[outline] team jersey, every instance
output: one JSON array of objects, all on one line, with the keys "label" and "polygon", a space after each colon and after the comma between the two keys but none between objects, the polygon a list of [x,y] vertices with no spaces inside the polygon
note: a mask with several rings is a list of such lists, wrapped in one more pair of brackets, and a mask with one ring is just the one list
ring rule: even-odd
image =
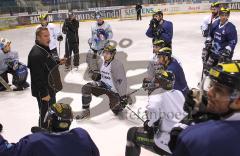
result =
[{"label": "team jersey", "polygon": [[18,62],[19,58],[18,57],[18,53],[13,51],[11,51],[7,53],[4,53],[1,49],[0,52],[0,74],[1,74],[7,71],[9,66],[9,63],[11,63],[15,61]]},{"label": "team jersey", "polygon": [[[91,42],[92,44],[91,43],[91,48],[95,50],[102,50],[108,43],[111,38],[112,40],[113,34],[113,33],[110,25],[104,21],[105,22],[101,25],[100,26],[96,23],[92,26],[91,30],[92,34]],[[103,38],[101,37],[100,36],[101,33],[103,36]]]},{"label": "team jersey", "polygon": [[231,51],[232,52],[231,57],[232,57],[234,50],[238,40],[237,37],[237,32],[235,27],[232,23],[228,21],[224,24],[222,25],[220,24],[220,20],[218,20],[213,23],[213,27],[210,35],[213,41],[213,49],[215,54],[220,55],[221,55],[221,50],[225,49],[225,48]]},{"label": "team jersey", "polygon": [[87,132],[83,129],[79,128],[76,128],[69,131],[59,133],[55,133],[41,132],[28,135],[22,138],[18,143],[14,144],[8,143],[0,134],[0,155],[3,156],[59,156],[75,156],[79,155],[84,156],[99,156],[99,152],[97,147]]},{"label": "team jersey", "polygon": [[149,127],[153,126],[155,122],[159,122],[159,129],[156,134],[155,132],[154,138],[155,144],[160,148],[170,153],[171,153],[169,147],[168,148],[168,143],[170,139],[170,135],[169,134],[174,125],[182,120],[186,114],[183,110],[183,106],[185,101],[185,99],[183,95],[180,91],[176,90],[167,91],[160,88],[155,90],[154,90],[149,97],[149,103],[146,107],[147,111],[147,116],[149,120],[148,125]]}]

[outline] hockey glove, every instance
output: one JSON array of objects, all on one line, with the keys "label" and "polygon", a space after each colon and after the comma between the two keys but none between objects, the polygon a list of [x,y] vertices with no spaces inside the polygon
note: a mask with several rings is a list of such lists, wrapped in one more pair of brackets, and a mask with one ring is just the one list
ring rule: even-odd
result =
[{"label": "hockey glove", "polygon": [[18,68],[17,70],[16,68],[16,75],[18,79],[18,81],[22,81],[21,82],[26,80],[26,78],[28,74],[27,67],[24,65],[20,64]]},{"label": "hockey glove", "polygon": [[122,108],[125,108],[128,103],[128,99],[126,95],[122,96],[120,98],[120,104]]},{"label": "hockey glove", "polygon": [[153,127],[149,127],[148,124],[149,120],[146,120],[143,125],[144,127],[144,131],[146,131],[149,135],[149,136],[153,137],[154,135],[154,131]]},{"label": "hockey glove", "polygon": [[153,18],[150,22],[149,26],[150,26],[151,29],[156,29],[158,27],[159,23],[159,21],[157,19]]},{"label": "hockey glove", "polygon": [[143,81],[142,88],[146,90],[147,90],[150,84],[151,84],[151,80],[147,79],[149,78],[144,78]]},{"label": "hockey glove", "polygon": [[175,149],[178,137],[180,134],[184,129],[180,127],[175,127],[171,130],[170,135],[170,140],[168,144],[170,150],[173,151]]},{"label": "hockey glove", "polygon": [[219,62],[223,62],[231,60],[231,51],[230,50],[225,48],[225,50],[224,48],[221,52],[220,50],[220,55],[221,55],[219,59]]},{"label": "hockey glove", "polygon": [[209,69],[214,66],[217,65],[218,61],[218,57],[216,56],[214,55],[216,54],[211,54],[208,59],[206,64]]},{"label": "hockey glove", "polygon": [[0,134],[2,131],[3,127],[1,123],[0,124]]},{"label": "hockey glove", "polygon": [[210,50],[208,50],[205,48],[203,48],[202,53],[202,59],[203,63],[206,63],[208,59],[210,54]]},{"label": "hockey glove", "polygon": [[60,34],[57,38],[57,41],[62,41],[63,40],[63,36],[61,35]]},{"label": "hockey glove", "polygon": [[205,47],[207,51],[211,49],[212,47],[212,41],[210,40],[206,40],[205,43]]},{"label": "hockey glove", "polygon": [[187,93],[186,98],[185,96],[185,100],[184,107],[183,108],[185,112],[189,113],[192,112],[196,104],[196,102],[194,100],[193,94],[193,90],[189,90]]},{"label": "hockey glove", "polygon": [[92,70],[92,75],[91,79],[94,81],[100,81],[101,80],[101,76],[100,71],[96,70],[94,70],[93,72]]}]

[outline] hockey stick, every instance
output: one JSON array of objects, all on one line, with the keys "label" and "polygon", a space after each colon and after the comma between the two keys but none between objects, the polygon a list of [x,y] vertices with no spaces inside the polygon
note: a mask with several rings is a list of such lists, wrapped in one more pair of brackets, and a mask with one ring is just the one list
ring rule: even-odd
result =
[{"label": "hockey stick", "polygon": [[12,91],[12,90],[6,81],[0,76],[0,82],[6,89],[6,91]]},{"label": "hockey stick", "polygon": [[135,112],[128,106],[126,104],[126,108],[131,111],[134,115],[144,123],[145,121]]}]

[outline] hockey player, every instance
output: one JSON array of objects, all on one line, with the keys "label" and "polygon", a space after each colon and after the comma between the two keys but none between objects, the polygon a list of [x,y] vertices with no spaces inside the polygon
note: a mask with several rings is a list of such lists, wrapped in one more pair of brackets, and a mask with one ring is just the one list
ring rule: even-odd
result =
[{"label": "hockey player", "polygon": [[65,35],[66,33],[65,51],[65,58],[67,58],[66,64],[65,65],[66,69],[69,69],[70,65],[71,67],[71,62],[72,52],[74,53],[73,60],[73,64],[75,68],[78,68],[79,64],[79,34],[78,36],[79,23],[76,19],[74,14],[70,12],[69,15],[69,16],[65,21],[62,28],[62,31]]},{"label": "hockey player", "polygon": [[240,100],[240,60],[236,61],[232,61],[224,63],[220,63],[216,66],[211,68],[209,74],[210,79],[206,79],[205,83],[210,82],[206,85],[207,97],[207,101],[206,112],[212,113],[220,116],[220,120],[212,120],[191,126],[185,129],[180,135],[177,142],[176,148],[173,153],[174,156],[182,155],[187,156],[207,156],[216,155],[221,156],[228,155],[235,156],[239,155],[239,151],[238,144],[240,141]]},{"label": "hockey player", "polygon": [[213,3],[212,3],[210,8],[211,12],[211,15],[208,16],[204,18],[203,23],[201,25],[201,29],[203,36],[204,37],[208,37],[210,33],[211,27],[212,29],[212,25],[214,22],[215,21],[219,19],[219,16],[220,4],[219,2],[215,2]]},{"label": "hockey player", "polygon": [[78,155],[87,156],[100,156],[99,151],[97,147],[91,138],[87,131],[81,128],[76,128],[69,130],[73,118],[70,105],[65,104],[53,104],[46,117],[46,121],[48,124],[47,130],[42,129],[38,132],[28,135],[22,138],[19,142],[15,143],[10,143],[2,137],[0,133],[0,155],[3,156],[38,156],[36,155],[43,156],[74,156]]},{"label": "hockey player", "polygon": [[217,65],[218,62],[222,62],[224,61],[231,60],[233,56],[234,50],[237,43],[237,32],[235,27],[232,23],[228,21],[228,19],[230,15],[230,10],[225,8],[221,8],[219,13],[220,17],[220,19],[214,22],[209,36],[206,41],[206,45],[208,46],[210,50],[205,51],[209,53],[205,54],[202,55],[207,57],[206,58],[202,57],[206,63],[207,68],[210,69],[210,67]]},{"label": "hockey player", "polygon": [[100,59],[98,61],[96,66],[99,68],[97,70],[90,73],[92,78],[95,81],[91,83],[88,83],[82,87],[82,106],[83,112],[75,118],[81,119],[86,118],[90,116],[90,109],[89,109],[92,96],[91,94],[98,96],[105,94],[109,97],[110,104],[110,108],[113,112],[113,113],[117,115],[120,111],[122,111],[125,106],[127,103],[127,80],[126,75],[123,64],[118,60],[115,57],[116,52],[116,48],[111,45],[109,45],[104,48],[103,53],[104,60]]},{"label": "hockey player", "polygon": [[45,27],[49,30],[50,36],[50,42],[49,47],[51,51],[52,54],[56,60],[59,60],[59,58],[57,50],[57,41],[59,41],[59,42],[63,40],[63,36],[61,34],[60,30],[55,24],[51,23],[48,22],[48,14],[42,14],[39,16],[40,24],[36,29],[40,27],[44,27],[45,29]]},{"label": "hockey player", "polygon": [[[29,84],[25,81],[27,80],[28,72],[27,68],[24,64],[19,62],[18,53],[14,51],[11,50],[11,41],[8,41],[10,40],[4,38],[0,38],[0,75],[7,84],[8,82],[8,77],[7,73],[9,73],[13,75],[12,84],[15,85],[14,91],[19,91],[29,87]],[[0,82],[0,91],[3,91],[7,89]]]},{"label": "hockey player", "polygon": [[[90,53],[92,54],[91,56],[92,58],[92,55],[101,54],[101,53],[105,46],[107,46],[109,44],[109,40],[112,39],[113,35],[113,33],[111,27],[108,23],[103,20],[103,16],[102,16],[101,12],[96,12],[95,15],[96,21],[97,19],[96,23],[93,24],[91,28],[91,32],[92,36],[89,40],[90,50],[91,48]],[[95,55],[94,57],[96,57]]]},{"label": "hockey player", "polygon": [[174,89],[181,91],[183,94],[185,96],[188,90],[188,86],[186,81],[184,72],[179,62],[173,57],[172,56],[172,52],[171,48],[166,47],[162,47],[157,53],[156,51],[156,56],[157,60],[151,60],[149,63],[147,73],[148,73],[148,77],[143,80],[143,86],[148,86],[148,84],[154,77],[157,71],[158,73],[159,69],[163,69],[166,70],[171,71],[174,73],[176,82],[174,84]]},{"label": "hockey player", "polygon": [[164,40],[164,41],[168,47],[171,47],[173,34],[173,26],[172,22],[168,21],[163,19],[163,15],[162,11],[159,11],[155,13],[154,12],[152,20],[150,22],[149,27],[146,33],[147,36],[153,39],[153,43],[155,39],[159,39]]},{"label": "hockey player", "polygon": [[183,118],[185,114],[183,110],[183,106],[185,98],[181,92],[173,89],[175,78],[173,73],[169,71],[161,71],[161,73],[156,75],[154,79],[153,84],[151,88],[153,90],[149,97],[149,103],[146,107],[147,119],[144,123],[143,127],[133,127],[128,130],[127,139],[127,143],[126,147],[125,156],[139,156],[141,151],[141,147],[142,147],[155,153],[162,155],[168,155],[171,153],[167,145],[170,138],[169,133],[173,126]]}]

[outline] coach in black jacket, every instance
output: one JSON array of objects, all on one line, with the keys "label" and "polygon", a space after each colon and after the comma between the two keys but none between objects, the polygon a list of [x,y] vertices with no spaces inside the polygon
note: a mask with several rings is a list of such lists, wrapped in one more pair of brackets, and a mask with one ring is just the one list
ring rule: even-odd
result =
[{"label": "coach in black jacket", "polygon": [[79,66],[79,37],[78,35],[79,23],[75,18],[75,17],[73,13],[69,13],[69,17],[66,19],[65,20],[62,29],[62,31],[65,35],[66,33],[65,51],[65,56],[67,59],[66,66],[66,70],[67,68],[68,70],[71,65],[71,60],[72,52],[74,53],[73,62],[74,67],[78,68],[77,67]]},{"label": "coach in black jacket", "polygon": [[47,124],[48,123],[44,123],[44,118],[50,104],[51,105],[55,103],[56,103],[56,93],[62,89],[62,85],[60,75],[58,68],[58,62],[56,62],[51,54],[49,47],[50,38],[48,29],[40,27],[36,31],[36,43],[31,50],[28,56],[28,66],[30,70],[32,95],[37,98],[39,109],[40,116],[39,121],[39,126],[45,128],[46,128]]}]

